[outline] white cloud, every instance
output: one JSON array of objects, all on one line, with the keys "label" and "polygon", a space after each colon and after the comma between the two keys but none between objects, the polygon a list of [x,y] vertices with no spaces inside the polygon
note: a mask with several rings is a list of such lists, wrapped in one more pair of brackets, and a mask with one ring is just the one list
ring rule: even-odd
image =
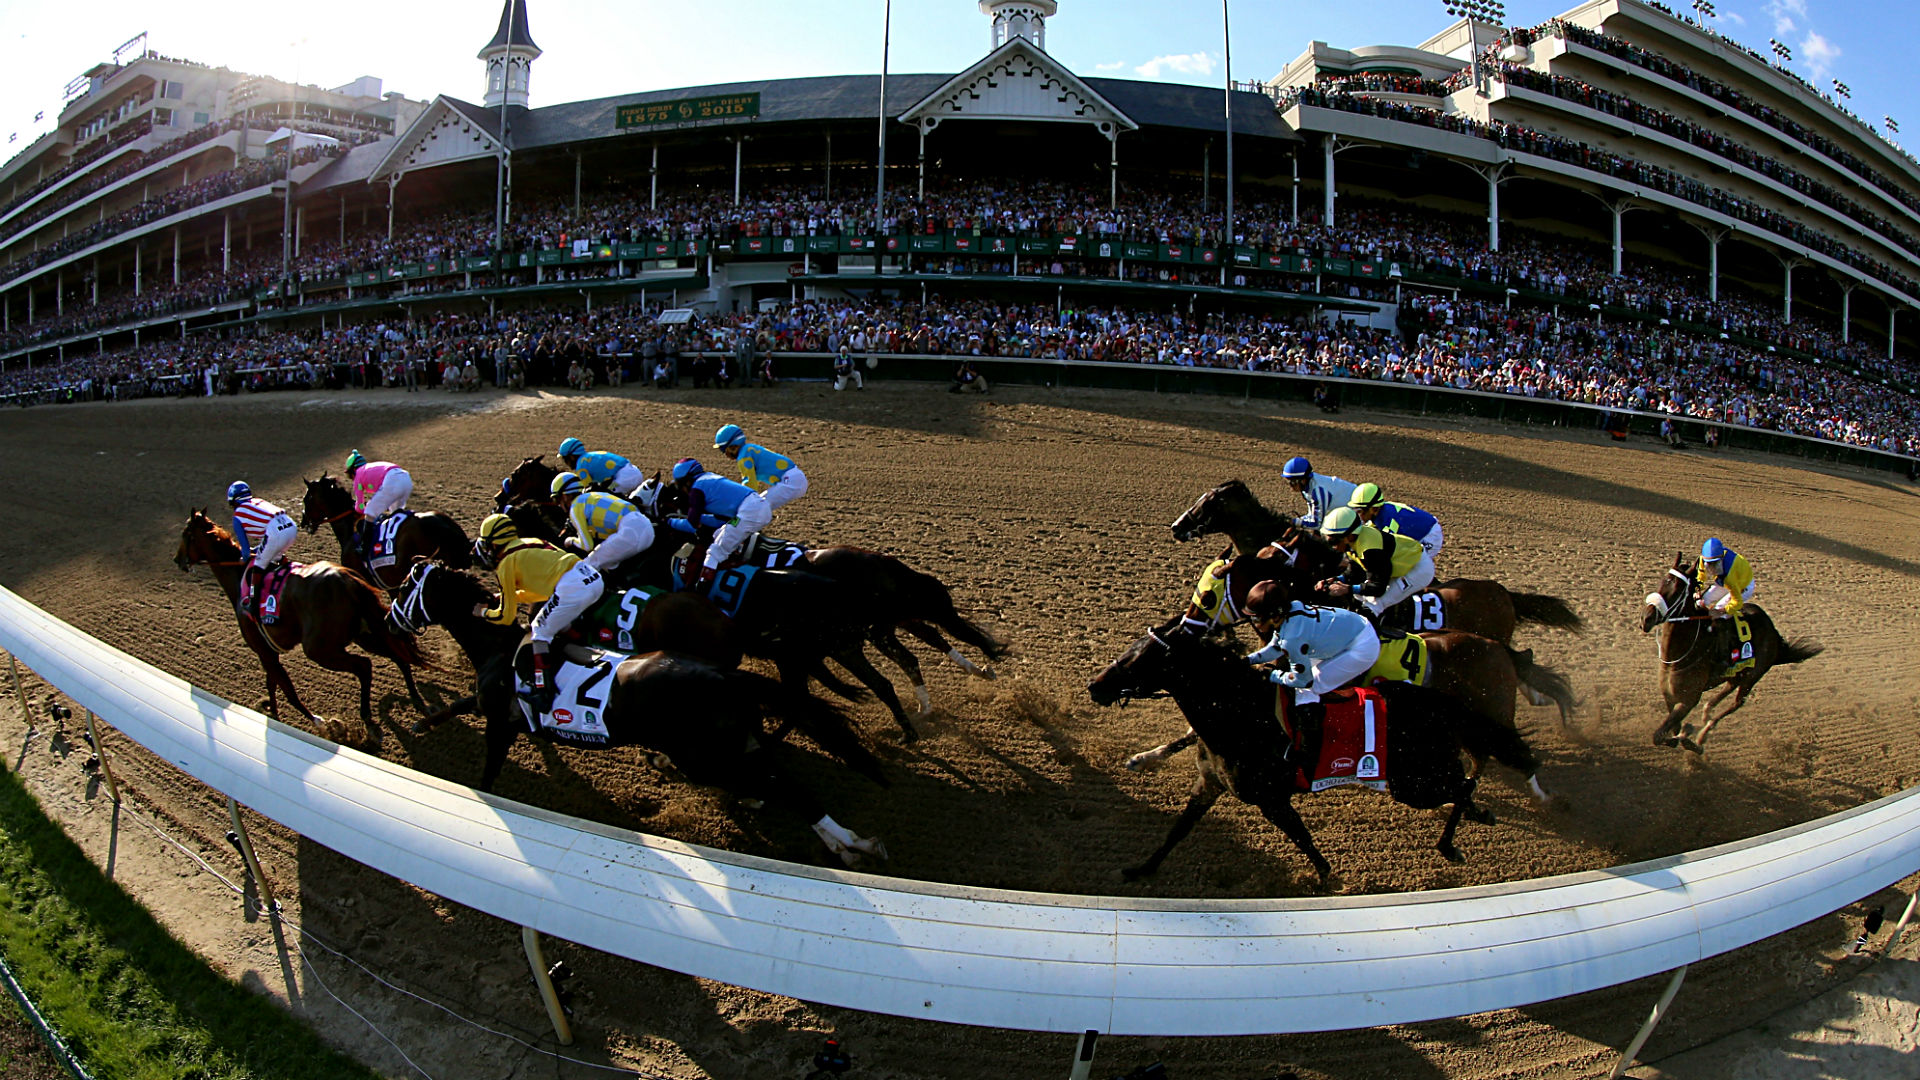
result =
[{"label": "white cloud", "polygon": [[1807,18],[1806,0],[1769,0],[1764,9],[1774,20],[1774,33],[1776,37],[1782,37],[1798,29],[1794,17]]},{"label": "white cloud", "polygon": [[1744,27],[1747,21],[1745,18],[1736,12],[1729,10],[1724,12],[1716,12],[1719,16],[1729,21],[1737,26]]},{"label": "white cloud", "polygon": [[1116,71],[1126,66],[1125,61],[1116,61],[1114,62],[1094,64],[1094,70],[1106,72],[1111,71]]},{"label": "white cloud", "polygon": [[1842,50],[1818,33],[1809,31],[1798,47],[1798,56],[1806,62],[1816,80],[1825,80],[1830,76],[1833,64],[1842,55]]},{"label": "white cloud", "polygon": [[1135,72],[1145,78],[1158,79],[1168,72],[1184,75],[1208,75],[1214,70],[1215,58],[1209,53],[1197,52],[1186,54],[1171,54],[1159,56],[1135,67]]}]

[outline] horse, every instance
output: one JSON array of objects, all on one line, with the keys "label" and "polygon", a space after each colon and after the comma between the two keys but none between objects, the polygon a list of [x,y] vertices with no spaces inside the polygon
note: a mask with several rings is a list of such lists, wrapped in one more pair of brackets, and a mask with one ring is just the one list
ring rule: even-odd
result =
[{"label": "horse", "polygon": [[[1177,540],[1186,541],[1208,533],[1226,533],[1235,552],[1245,557],[1277,544],[1284,559],[1262,563],[1277,574],[1285,572],[1294,593],[1299,594],[1338,572],[1343,557],[1321,538],[1295,526],[1289,518],[1262,505],[1243,481],[1232,478],[1207,491],[1171,524]],[[1435,620],[1417,608],[1413,630],[1461,629],[1510,645],[1517,623],[1531,623],[1577,631],[1584,630],[1583,620],[1562,598],[1544,594],[1513,592],[1492,580],[1455,578],[1440,582],[1426,590],[1439,598],[1443,618]]]},{"label": "horse", "polygon": [[[1302,784],[1299,769],[1287,757],[1294,743],[1287,733],[1290,696],[1276,689],[1228,644],[1194,634],[1152,630],[1133,644],[1086,687],[1095,703],[1102,706],[1170,693],[1200,737],[1199,776],[1164,842],[1143,863],[1122,871],[1128,881],[1152,874],[1224,792],[1231,792],[1256,807],[1289,837],[1313,865],[1323,889],[1329,884],[1331,868],[1290,800]],[[1421,809],[1453,804],[1435,848],[1451,862],[1465,861],[1453,841],[1462,816],[1491,825],[1492,815],[1472,803],[1476,780],[1461,766],[1460,749],[1498,760],[1529,776],[1538,772],[1534,755],[1520,735],[1450,696],[1428,688],[1398,682],[1376,687],[1387,708],[1386,782],[1394,800]]]},{"label": "horse", "polygon": [[357,539],[357,529],[364,516],[355,508],[352,493],[337,479],[324,472],[318,479],[305,480],[301,527],[314,535],[322,525],[331,525],[342,550],[342,563],[391,593],[400,586],[414,557],[438,558],[457,568],[471,566],[470,542],[463,529],[452,517],[434,512],[413,512],[399,527],[394,538],[393,561],[381,567],[368,569]]},{"label": "horse", "polygon": [[[1663,625],[1659,641],[1662,692],[1667,705],[1667,715],[1651,736],[1655,745],[1679,746],[1700,755],[1713,727],[1743,706],[1756,683],[1774,666],[1801,663],[1823,652],[1823,646],[1805,639],[1785,640],[1762,608],[1748,602],[1742,611],[1749,628],[1753,663],[1734,673],[1728,670],[1739,644],[1731,618],[1717,618],[1701,607],[1695,589],[1697,562],[1681,551],[1657,589],[1644,599],[1643,634]],[[1706,722],[1695,732],[1682,723],[1707,690],[1724,686],[1706,705]],[[1716,718],[1712,712],[1731,692],[1734,702]]]},{"label": "horse", "polygon": [[[416,685],[411,668],[425,663],[414,635],[386,625],[386,602],[382,593],[358,573],[335,564],[320,562],[295,569],[285,584],[278,607],[279,618],[273,625],[263,626],[236,610],[242,637],[258,656],[267,678],[267,714],[278,720],[276,691],[283,688],[290,704],[327,737],[341,743],[332,722],[321,719],[303,705],[279,657],[298,645],[310,660],[325,669],[353,674],[360,686],[360,714],[363,725],[371,725],[371,663],[366,657],[345,651],[350,644],[393,661],[401,672],[412,703],[423,714],[428,710]],[[174,562],[184,573],[194,564],[205,564],[237,610],[243,562],[233,536],[199,510],[192,511],[184,528]]]},{"label": "horse", "polygon": [[[603,715],[610,740],[603,747],[635,745],[672,762],[690,782],[723,788],[736,796],[786,806],[808,821],[822,841],[850,867],[866,856],[886,859],[885,845],[875,838],[862,838],[834,822],[815,797],[790,778],[783,763],[789,748],[762,732],[763,711],[774,711],[801,729],[829,752],[884,787],[890,784],[878,761],[855,739],[840,734],[850,730],[846,715],[811,698],[790,693],[765,676],[728,669],[708,659],[674,651],[652,651],[618,662]],[[388,619],[395,629],[443,625],[467,655],[476,672],[476,702],[485,721],[486,752],[478,789],[490,792],[503,769],[511,745],[526,728],[515,702],[514,664],[524,634],[517,626],[495,624],[474,614],[474,605],[487,589],[474,575],[424,560],[413,565]]]}]

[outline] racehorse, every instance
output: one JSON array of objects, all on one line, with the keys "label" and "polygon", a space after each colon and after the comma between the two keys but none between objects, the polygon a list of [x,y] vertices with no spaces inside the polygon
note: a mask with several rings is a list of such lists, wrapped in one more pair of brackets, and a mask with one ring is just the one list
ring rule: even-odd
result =
[{"label": "racehorse", "polygon": [[[1282,557],[1254,564],[1288,580],[1292,592],[1298,596],[1340,571],[1343,557],[1321,538],[1298,528],[1284,515],[1264,507],[1243,481],[1234,479],[1211,488],[1171,524],[1176,539],[1186,541],[1208,533],[1225,533],[1242,557],[1276,544]],[[1517,623],[1531,623],[1580,631],[1584,621],[1562,599],[1546,594],[1511,592],[1495,581],[1457,578],[1439,582],[1429,589],[1441,600],[1443,620],[1420,619],[1421,611],[1416,608],[1414,630],[1460,629],[1509,645]]]},{"label": "racehorse", "polygon": [[[1129,881],[1151,874],[1225,791],[1256,806],[1294,841],[1316,870],[1324,889],[1332,871],[1290,800],[1301,787],[1300,771],[1287,755],[1295,743],[1287,734],[1291,695],[1277,691],[1228,644],[1196,634],[1150,630],[1087,686],[1094,703],[1102,705],[1170,693],[1200,737],[1199,775],[1184,807],[1161,846],[1143,863],[1122,872]],[[1496,759],[1531,777],[1538,769],[1533,754],[1520,735],[1437,690],[1401,683],[1375,687],[1387,705],[1385,779],[1393,799],[1423,810],[1451,802],[1452,808],[1435,847],[1452,863],[1464,860],[1452,841],[1462,815],[1491,825],[1493,816],[1472,803],[1475,780],[1461,767],[1460,748]]]},{"label": "racehorse", "polygon": [[[851,735],[847,716],[807,696],[790,693],[766,677],[730,669],[684,652],[656,651],[630,657],[617,664],[603,717],[610,738],[602,747],[636,745],[670,760],[688,780],[790,808],[809,821],[824,843],[849,866],[868,855],[886,859],[885,846],[876,838],[861,838],[836,823],[810,793],[788,777],[784,763],[788,747],[762,733],[762,712],[770,710],[792,722],[832,754],[885,787],[889,783],[877,760]],[[515,701],[513,670],[523,633],[517,626],[495,624],[473,614],[487,587],[471,575],[425,561],[414,564],[388,620],[397,628],[442,624],[462,647],[476,671],[476,700],[486,723],[486,754],[478,788],[489,792],[501,774],[511,745],[526,728]]]},{"label": "racehorse", "polygon": [[[1006,646],[986,630],[959,613],[946,583],[888,554],[848,545],[800,548],[794,563],[784,565],[838,581],[858,594],[860,609],[869,617],[864,637],[907,675],[918,700],[920,720],[931,715],[932,705],[924,674],[915,654],[899,639],[898,632],[904,630],[976,677],[993,679],[993,670],[977,665],[949,641],[942,631],[977,649],[990,660],[998,660],[1006,654]],[[536,536],[558,542],[553,521],[547,516],[553,505],[544,495],[556,473],[540,455],[524,458],[504,480],[495,501],[511,515],[522,536]],[[664,538],[655,542],[657,552],[670,553],[677,545],[665,543],[665,518],[672,509],[682,508],[680,492],[668,487],[648,514]],[[919,735],[901,707],[888,705],[908,742]],[[897,700],[891,692],[873,688],[883,701]]]},{"label": "racehorse", "polygon": [[[400,670],[413,705],[423,714],[428,710],[413,679],[412,667],[425,663],[414,635],[387,626],[385,597],[358,572],[321,561],[295,570],[286,582],[278,606],[278,621],[261,627],[251,616],[237,614],[243,638],[258,656],[267,678],[268,714],[278,719],[276,690],[283,689],[290,704],[332,741],[342,742],[332,722],[321,719],[303,705],[279,657],[298,645],[309,659],[325,669],[353,674],[360,685],[360,714],[363,724],[371,724],[371,662],[364,656],[346,652],[348,644],[392,660]],[[174,561],[184,573],[194,564],[205,564],[237,609],[243,561],[230,533],[207,517],[204,510],[193,510],[184,528]]]},{"label": "racehorse", "polygon": [[459,569],[471,565],[470,543],[462,527],[450,516],[434,512],[414,512],[400,525],[394,537],[393,560],[380,567],[368,569],[356,535],[363,516],[354,506],[354,496],[339,480],[324,473],[316,480],[306,480],[301,527],[314,535],[322,525],[331,525],[342,550],[342,563],[392,593],[405,579],[408,568],[416,557],[438,558]]},{"label": "racehorse", "polygon": [[[1823,652],[1823,647],[1805,639],[1784,640],[1762,608],[1747,602],[1742,611],[1749,628],[1753,663],[1737,671],[1728,670],[1741,649],[1732,618],[1717,618],[1701,607],[1695,589],[1697,562],[1680,552],[1656,591],[1646,596],[1643,633],[1662,625],[1658,652],[1662,663],[1661,688],[1669,711],[1652,736],[1655,745],[1680,746],[1699,755],[1713,727],[1743,706],[1754,685],[1774,666],[1801,663]],[[1706,705],[1706,722],[1696,732],[1682,722],[1706,691],[1717,686],[1724,686]],[[1716,718],[1712,712],[1732,692],[1734,702]]]}]

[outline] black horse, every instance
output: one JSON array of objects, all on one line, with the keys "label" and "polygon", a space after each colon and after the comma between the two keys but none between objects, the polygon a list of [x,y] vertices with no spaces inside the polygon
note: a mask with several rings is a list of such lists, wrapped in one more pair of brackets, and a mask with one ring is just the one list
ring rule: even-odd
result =
[{"label": "black horse", "polygon": [[415,558],[436,558],[461,569],[470,564],[470,543],[462,527],[450,516],[430,511],[413,512],[395,533],[393,559],[377,569],[368,567],[359,542],[362,513],[355,509],[353,493],[336,478],[324,473],[318,479],[305,481],[301,527],[315,535],[322,526],[331,525],[342,550],[342,564],[364,575],[389,593],[398,590]]},{"label": "black horse", "polygon": [[[1700,755],[1713,727],[1743,706],[1755,684],[1774,666],[1801,663],[1823,652],[1823,646],[1801,639],[1786,641],[1763,610],[1750,603],[1744,606],[1744,617],[1749,627],[1753,663],[1730,675],[1728,670],[1738,643],[1732,619],[1716,618],[1701,608],[1694,588],[1698,563],[1680,552],[1657,590],[1646,597],[1643,633],[1660,626],[1661,689],[1669,710],[1652,737],[1656,745],[1679,746]],[[1706,704],[1706,720],[1696,732],[1683,722],[1706,691],[1716,686],[1724,687]],[[1732,692],[1734,702],[1716,717],[1712,711]]]},{"label": "black horse", "polygon": [[[1275,711],[1276,689],[1227,643],[1168,628],[1149,631],[1087,686],[1095,703],[1102,705],[1170,693],[1200,738],[1199,773],[1187,803],[1160,847],[1141,865],[1123,871],[1129,881],[1151,874],[1225,791],[1253,804],[1294,841],[1313,865],[1324,889],[1332,871],[1290,800],[1299,788],[1298,768],[1287,758],[1291,743]],[[1450,862],[1464,861],[1452,841],[1462,815],[1490,825],[1492,816],[1472,803],[1475,779],[1462,767],[1461,748],[1480,757],[1491,757],[1531,777],[1538,769],[1533,753],[1518,734],[1445,694],[1408,683],[1376,686],[1388,707],[1386,777],[1393,799],[1416,809],[1453,804],[1436,847]]]},{"label": "black horse", "polygon": [[[638,746],[667,759],[690,781],[789,808],[810,822],[824,843],[849,866],[866,856],[887,857],[881,841],[861,838],[833,821],[816,798],[789,777],[783,759],[791,750],[764,732],[763,717],[770,712],[794,724],[821,746],[884,787],[888,782],[878,762],[856,740],[835,735],[850,730],[846,716],[815,699],[792,693],[765,676],[724,668],[702,658],[676,652],[652,652],[628,658],[615,667],[603,715],[610,739],[601,747]],[[514,665],[524,634],[517,626],[496,625],[472,613],[486,587],[471,575],[434,562],[415,563],[388,618],[393,630],[413,632],[435,623],[444,626],[465,651],[476,672],[476,699],[486,723],[486,757],[478,787],[489,792],[503,769],[511,743],[527,729],[514,695]]]}]

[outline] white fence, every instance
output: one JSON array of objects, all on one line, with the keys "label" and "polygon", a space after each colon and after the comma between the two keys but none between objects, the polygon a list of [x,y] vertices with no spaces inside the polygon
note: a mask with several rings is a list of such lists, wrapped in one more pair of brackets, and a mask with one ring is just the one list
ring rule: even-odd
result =
[{"label": "white fence", "polygon": [[1751,943],[1821,916],[1920,870],[1920,788],[1749,841],[1634,866],[1506,885],[1401,895],[1282,901],[1142,901],[967,889],[798,867],[663,840],[548,814],[325,742],[219,699],[107,646],[0,588],[0,646],[85,708],[192,777],[339,853],[460,904],[591,948],[702,977],[818,1002],[905,1017],[1029,1030],[1146,1035],[1236,1035],[1342,1029],[1436,1019],[1537,1002],[1660,973]]}]

